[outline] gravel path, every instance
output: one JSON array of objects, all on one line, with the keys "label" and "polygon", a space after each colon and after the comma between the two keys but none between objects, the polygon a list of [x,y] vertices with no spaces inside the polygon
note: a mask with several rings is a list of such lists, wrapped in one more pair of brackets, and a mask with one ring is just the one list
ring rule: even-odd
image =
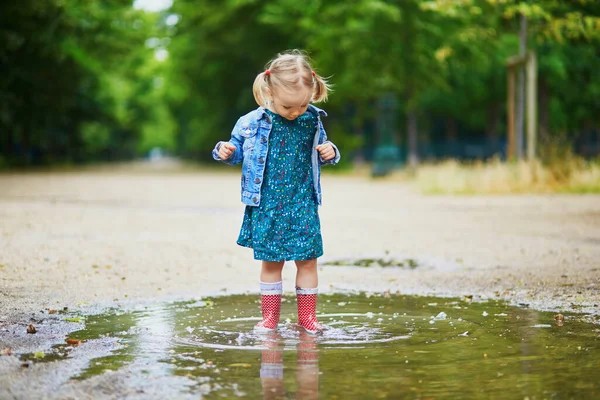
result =
[{"label": "gravel path", "polygon": [[[232,168],[207,171],[182,171],[166,168],[137,170],[130,167],[75,173],[0,174],[0,350],[10,346],[14,353],[46,351],[51,344],[62,342],[68,332],[78,328],[78,324],[59,322],[57,317],[40,310],[68,308],[88,312],[108,306],[221,294],[258,290],[259,263],[253,260],[251,251],[235,244],[243,212],[239,197],[239,172]],[[323,177],[324,201],[321,213],[326,255],[320,262],[320,291],[354,290],[399,292],[406,294],[498,298],[544,310],[573,310],[597,315],[600,302],[600,196],[551,195],[545,196],[463,197],[420,196],[406,184],[387,180],[327,175]],[[17,357],[0,356],[0,398],[93,398],[130,398],[127,369],[115,375],[102,375],[76,384],[67,380],[91,360],[111,350],[103,342],[77,348],[68,360],[57,363],[36,363],[25,369]],[[349,267],[325,265],[343,259],[358,260],[367,258],[404,261],[411,258],[416,268]],[[284,291],[293,292],[295,268],[291,263],[284,270]],[[25,334],[27,324],[42,324],[36,335]],[[166,398],[157,391],[155,398]]]},{"label": "gravel path", "polygon": [[[235,244],[244,208],[239,199],[239,172],[231,168],[184,172],[168,169],[118,169],[73,173],[0,174],[0,325],[45,308],[58,309],[96,303],[120,303],[133,300],[187,298],[194,296],[250,291],[257,291],[259,264],[253,260],[251,251]],[[600,195],[553,195],[485,197],[420,196],[406,184],[387,180],[327,175],[323,177],[324,201],[321,213],[325,247],[323,262],[342,259],[380,258],[415,259],[417,268],[343,267],[322,265],[320,273],[321,291],[352,289],[452,296],[473,295],[529,304],[536,309],[575,309],[596,313],[600,298]],[[284,290],[292,292],[295,267],[290,263],[284,270]]]}]

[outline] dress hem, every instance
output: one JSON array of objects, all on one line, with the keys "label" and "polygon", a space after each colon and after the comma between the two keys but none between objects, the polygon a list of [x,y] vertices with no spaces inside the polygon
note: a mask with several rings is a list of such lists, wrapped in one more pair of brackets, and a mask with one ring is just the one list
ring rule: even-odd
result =
[{"label": "dress hem", "polygon": [[[255,251],[254,258],[255,260],[272,262],[291,261],[306,261],[314,259],[317,259],[325,254],[322,250],[321,252],[314,253],[314,255],[302,254],[304,255],[286,257],[278,259],[272,259],[257,257]],[[252,244],[243,244],[238,241],[237,244],[243,247],[247,247],[248,248],[253,249]]]}]

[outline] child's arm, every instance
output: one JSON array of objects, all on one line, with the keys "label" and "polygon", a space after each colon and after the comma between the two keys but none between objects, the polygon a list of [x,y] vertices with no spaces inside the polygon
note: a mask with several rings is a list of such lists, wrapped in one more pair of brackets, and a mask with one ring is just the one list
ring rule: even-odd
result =
[{"label": "child's arm", "polygon": [[317,146],[316,149],[319,153],[319,161],[321,165],[334,165],[338,163],[341,157],[339,150],[333,142],[326,140],[324,143]]},{"label": "child's arm", "polygon": [[212,152],[213,158],[214,160],[223,162],[230,165],[235,165],[241,163],[243,159],[243,147],[244,138],[239,133],[240,120],[239,119],[232,131],[230,140],[227,142],[222,141],[218,142]]}]

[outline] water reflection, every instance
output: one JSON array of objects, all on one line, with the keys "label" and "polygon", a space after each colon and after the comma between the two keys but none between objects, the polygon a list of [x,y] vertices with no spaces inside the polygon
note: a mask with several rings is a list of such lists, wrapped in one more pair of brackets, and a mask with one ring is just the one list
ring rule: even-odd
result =
[{"label": "water reflection", "polygon": [[298,383],[297,399],[317,399],[319,394],[319,367],[318,362],[319,358],[319,354],[315,340],[315,336],[311,336],[305,332],[300,332],[300,341],[297,346],[298,348],[298,364],[296,372],[296,380]]},{"label": "water reflection", "polygon": [[86,329],[71,335],[97,348],[105,345],[99,338],[117,340],[121,347],[100,358],[94,357],[78,378],[85,379],[111,370],[119,374],[117,380],[129,388],[133,387],[166,398],[197,398],[214,399],[239,397],[272,399],[293,398],[305,399],[391,397],[401,392],[408,398],[452,399],[457,398],[600,398],[600,382],[597,378],[597,366],[600,359],[600,329],[569,314],[557,324],[553,314],[509,306],[501,302],[473,302],[463,299],[443,299],[403,296],[341,295],[323,296],[318,317],[330,328],[321,335],[312,336],[296,328],[292,321],[296,311],[294,302],[283,302],[282,321],[277,332],[266,335],[252,331],[260,312],[256,296],[239,295],[196,301],[162,304],[132,312],[116,312],[86,318]]},{"label": "water reflection", "polygon": [[[262,344],[265,348],[261,353],[260,377],[262,389],[263,399],[268,400],[275,400],[284,399],[286,395],[284,384],[284,371],[283,356],[284,338],[278,333],[274,332],[266,335],[265,339]],[[305,399],[307,400],[318,399],[319,395],[319,367],[318,362],[319,354],[316,341],[316,337],[300,330],[299,339],[297,346],[297,364],[295,374],[297,391],[295,395],[295,399]]]}]

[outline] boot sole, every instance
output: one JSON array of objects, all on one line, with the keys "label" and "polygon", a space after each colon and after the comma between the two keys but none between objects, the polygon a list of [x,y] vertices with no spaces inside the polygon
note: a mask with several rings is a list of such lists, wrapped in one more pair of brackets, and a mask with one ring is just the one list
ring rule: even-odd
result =
[{"label": "boot sole", "polygon": [[323,333],[324,329],[314,330],[310,330],[305,327],[298,325],[299,328],[304,329],[305,332],[313,336],[315,336]]},{"label": "boot sole", "polygon": [[259,327],[256,326],[252,329],[256,332],[261,333],[266,333],[273,332],[277,331],[277,328],[273,328]]}]

